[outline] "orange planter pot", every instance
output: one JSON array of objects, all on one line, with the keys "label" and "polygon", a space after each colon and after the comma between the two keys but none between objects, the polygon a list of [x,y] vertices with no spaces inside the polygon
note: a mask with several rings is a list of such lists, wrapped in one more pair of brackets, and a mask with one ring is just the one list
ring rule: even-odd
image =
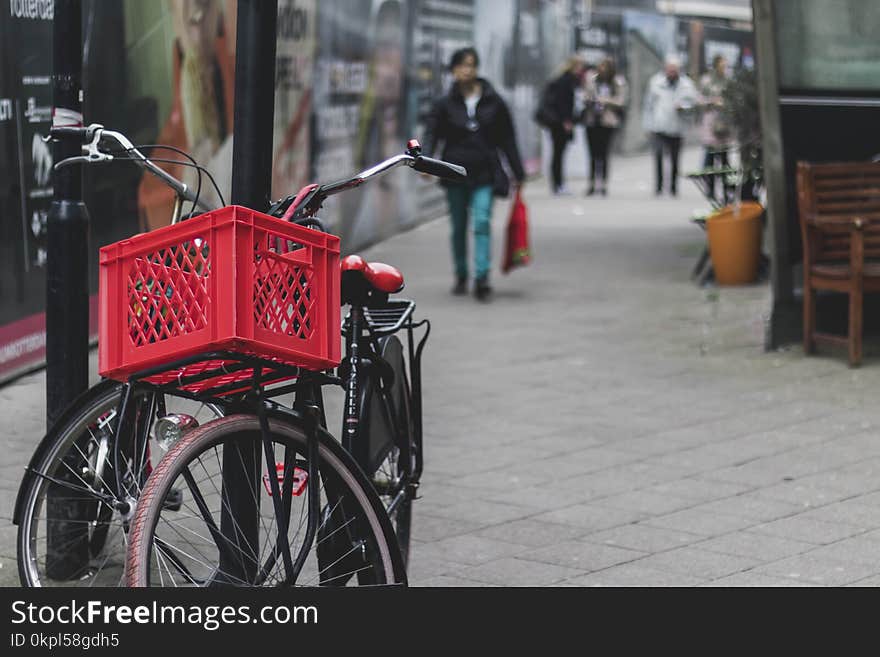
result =
[{"label": "orange planter pot", "polygon": [[706,219],[706,227],[708,244],[716,281],[719,285],[742,285],[754,282],[757,276],[761,245],[762,229],[761,217],[764,209],[760,203],[749,201],[722,207]]}]

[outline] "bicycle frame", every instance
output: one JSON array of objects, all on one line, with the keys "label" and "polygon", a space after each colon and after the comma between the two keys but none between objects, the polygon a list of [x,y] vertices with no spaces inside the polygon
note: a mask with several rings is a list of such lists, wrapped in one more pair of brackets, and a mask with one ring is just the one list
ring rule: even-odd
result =
[{"label": "bicycle frame", "polygon": [[[415,462],[412,470],[408,467],[402,479],[391,492],[393,500],[388,509],[389,515],[407,495],[414,497],[423,468],[421,358],[430,330],[429,320],[413,321],[414,301],[392,300],[386,307],[353,304],[343,326],[343,333],[346,337],[346,354],[343,362],[347,371],[347,403],[344,409],[342,441],[344,449],[352,454],[366,474],[373,473],[396,441],[398,445],[410,445],[406,439],[410,427],[400,426],[398,409],[383,371],[387,371],[391,366],[380,355],[380,339],[406,330],[408,365],[411,379],[409,397],[415,455]],[[364,376],[372,377],[379,399],[383,417],[392,434],[376,455],[360,434],[361,394]],[[416,344],[414,330],[424,325],[427,330]],[[384,313],[379,321],[374,321],[371,314]]]}]

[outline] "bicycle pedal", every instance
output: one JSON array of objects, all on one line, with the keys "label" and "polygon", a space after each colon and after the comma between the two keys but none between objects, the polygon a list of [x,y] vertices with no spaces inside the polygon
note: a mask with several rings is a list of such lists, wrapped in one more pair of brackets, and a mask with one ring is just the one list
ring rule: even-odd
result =
[{"label": "bicycle pedal", "polygon": [[164,509],[177,512],[182,508],[183,496],[183,492],[181,489],[173,488],[168,493],[163,504]]}]

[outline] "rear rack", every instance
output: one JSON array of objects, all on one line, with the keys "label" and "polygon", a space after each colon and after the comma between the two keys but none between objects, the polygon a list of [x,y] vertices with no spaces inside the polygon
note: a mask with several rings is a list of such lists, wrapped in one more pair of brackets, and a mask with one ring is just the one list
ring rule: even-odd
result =
[{"label": "rear rack", "polygon": [[[147,386],[164,393],[171,393],[199,401],[225,403],[250,393],[257,393],[263,398],[271,398],[294,391],[303,379],[319,383],[338,383],[337,379],[315,371],[305,370],[296,366],[247,354],[227,351],[215,351],[202,353],[135,373],[129,379],[129,383]],[[266,389],[269,385],[278,384],[286,381],[294,382],[286,385]]]},{"label": "rear rack", "polygon": [[[364,307],[364,316],[372,333],[377,336],[383,336],[392,334],[407,326],[411,319],[415,306],[415,302],[407,299],[394,299],[386,302],[380,306]],[[346,323],[344,320],[342,326],[343,335],[346,335]]]}]

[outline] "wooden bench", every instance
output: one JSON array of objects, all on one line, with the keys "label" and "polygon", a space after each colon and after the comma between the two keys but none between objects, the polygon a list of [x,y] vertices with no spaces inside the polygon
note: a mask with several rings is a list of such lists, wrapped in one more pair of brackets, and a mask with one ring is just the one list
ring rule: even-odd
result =
[{"label": "wooden bench", "polygon": [[[803,269],[804,273],[803,298],[803,344],[806,353],[813,353],[817,342],[846,345],[851,367],[859,366],[862,358],[863,296],[864,292],[880,292],[880,162],[814,164],[798,161],[797,175],[798,209],[803,242]],[[829,290],[849,295],[848,331],[846,337],[816,331],[816,290]]]}]

